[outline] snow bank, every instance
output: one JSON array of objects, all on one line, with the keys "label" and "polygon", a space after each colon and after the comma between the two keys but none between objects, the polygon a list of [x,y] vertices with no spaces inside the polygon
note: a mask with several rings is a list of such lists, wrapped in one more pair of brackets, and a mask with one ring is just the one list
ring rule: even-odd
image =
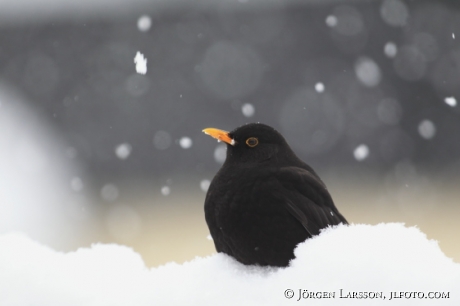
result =
[{"label": "snow bank", "polygon": [[[322,234],[299,245],[296,251],[296,258],[288,268],[267,268],[243,266],[226,255],[218,254],[203,258],[199,258],[181,265],[173,263],[150,269],[146,268],[139,254],[124,246],[98,244],[69,253],[60,253],[16,233],[0,236],[0,305],[168,305],[378,305],[460,305],[460,265],[445,256],[434,241],[430,241],[416,228],[407,228],[400,224],[380,224],[375,226],[367,225],[340,226],[325,230]],[[359,299],[352,296],[368,298]]]}]

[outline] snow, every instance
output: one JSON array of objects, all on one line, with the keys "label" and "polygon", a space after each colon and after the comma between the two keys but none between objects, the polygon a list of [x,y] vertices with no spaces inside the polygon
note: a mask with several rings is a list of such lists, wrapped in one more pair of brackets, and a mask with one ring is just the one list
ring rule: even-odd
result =
[{"label": "snow", "polygon": [[371,59],[366,57],[361,57],[363,58],[359,58],[355,64],[355,73],[359,81],[364,85],[368,87],[373,87],[377,86],[380,82],[382,77],[380,69],[378,65],[375,61]]},{"label": "snow", "polygon": [[357,161],[361,161],[365,159],[366,159],[369,153],[369,149],[367,145],[363,144],[362,144],[355,148],[355,149],[353,153],[354,157]]},{"label": "snow", "polygon": [[170,187],[166,186],[163,186],[161,189],[161,191],[162,195],[167,196],[169,195],[171,191]]},{"label": "snow", "polygon": [[128,158],[131,153],[132,150],[132,146],[128,143],[121,143],[123,144],[119,144],[115,149],[115,153],[118,158],[124,160]]},{"label": "snow", "polygon": [[200,183],[200,187],[202,191],[206,192],[208,189],[210,185],[210,180],[206,179],[202,180]]},{"label": "snow", "polygon": [[329,15],[327,16],[325,21],[327,26],[331,27],[335,27],[337,25],[338,21],[337,17],[333,15]]},{"label": "snow", "polygon": [[179,139],[179,144],[181,148],[186,149],[190,149],[193,144],[193,142],[191,138],[185,136]]},{"label": "snow", "polygon": [[140,16],[137,22],[137,26],[139,30],[139,31],[144,32],[148,31],[150,29],[151,25],[151,20],[150,16],[146,15],[141,15],[143,16]]},{"label": "snow", "polygon": [[452,107],[455,107],[457,105],[457,101],[455,97],[446,97],[444,100],[446,104]]},{"label": "snow", "polygon": [[396,55],[398,50],[396,44],[393,42],[387,42],[384,47],[384,52],[386,56],[390,58],[394,58]]},{"label": "snow", "polygon": [[325,88],[324,84],[320,82],[319,82],[315,84],[315,88],[316,92],[320,93],[324,92]]},{"label": "snow", "polygon": [[143,54],[138,51],[134,59],[134,63],[136,64],[136,72],[140,74],[146,74],[147,70],[147,60],[144,56]]},{"label": "snow", "polygon": [[436,133],[436,128],[433,122],[427,119],[425,119],[419,124],[418,129],[419,133],[422,137],[426,139],[430,139],[434,137]]},{"label": "snow", "polygon": [[246,104],[243,104],[241,109],[244,116],[247,117],[252,117],[254,115],[255,111],[255,109],[253,105],[249,103],[244,103]]},{"label": "snow", "polygon": [[[372,226],[361,224],[346,226],[342,225],[324,230],[320,235],[299,245],[295,251],[296,257],[287,268],[265,268],[254,266],[244,266],[225,254],[216,254],[203,258],[197,258],[183,264],[171,263],[151,269],[146,267],[140,255],[126,246],[97,244],[68,253],[57,252],[18,233],[11,233],[0,236],[0,305],[57,305],[113,305],[134,305],[138,306],[157,305],[292,305],[299,300],[300,305],[356,305],[360,302],[351,298],[342,298],[351,292],[375,292],[383,298],[363,301],[367,305],[460,305],[460,264],[455,263],[444,255],[435,241],[430,241],[418,228],[408,228],[401,224],[390,223]],[[431,292],[449,293],[449,298],[439,299],[400,298],[390,299],[394,293],[403,291],[427,295]],[[315,299],[314,297],[327,297],[323,292],[334,294],[334,298]]]},{"label": "snow", "polygon": [[216,162],[222,164],[225,162],[226,158],[226,151],[227,149],[225,144],[220,144],[215,148],[214,153],[214,158]]}]

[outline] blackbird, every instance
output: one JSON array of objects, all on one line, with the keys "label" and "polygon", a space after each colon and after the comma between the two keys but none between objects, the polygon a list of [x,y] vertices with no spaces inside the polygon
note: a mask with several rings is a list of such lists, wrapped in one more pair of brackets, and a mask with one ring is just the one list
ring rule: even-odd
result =
[{"label": "blackbird", "polygon": [[227,144],[227,154],[225,162],[213,179],[207,192],[204,207],[206,220],[217,251],[228,254],[240,262],[247,265],[275,266],[284,267],[295,257],[293,252],[297,244],[320,233],[323,228],[341,223],[347,224],[346,220],[337,209],[325,185],[312,168],[297,157],[281,134],[271,127],[260,123],[250,123],[229,132],[213,128],[204,129],[203,132]]}]

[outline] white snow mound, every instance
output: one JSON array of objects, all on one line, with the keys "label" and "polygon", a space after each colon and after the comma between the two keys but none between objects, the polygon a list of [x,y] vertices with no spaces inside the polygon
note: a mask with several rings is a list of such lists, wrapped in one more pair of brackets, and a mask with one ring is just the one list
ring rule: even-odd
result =
[{"label": "white snow mound", "polygon": [[295,251],[296,257],[288,268],[266,268],[242,265],[224,254],[217,254],[204,258],[199,258],[183,264],[169,263],[161,267],[148,269],[139,255],[126,246],[94,244],[91,248],[82,248],[70,253],[57,252],[30,239],[22,234],[12,233],[0,236],[0,305],[99,305],[137,305],[331,305],[460,305],[460,264],[454,262],[443,254],[435,241],[430,241],[418,228],[408,228],[401,224],[390,223],[373,226],[360,224],[347,226],[342,225],[324,230],[320,235],[301,243]]}]

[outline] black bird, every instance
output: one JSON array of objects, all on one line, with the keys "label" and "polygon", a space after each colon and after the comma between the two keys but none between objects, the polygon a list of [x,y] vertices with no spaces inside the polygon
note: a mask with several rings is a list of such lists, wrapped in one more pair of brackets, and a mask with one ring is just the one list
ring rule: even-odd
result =
[{"label": "black bird", "polygon": [[295,257],[293,251],[297,244],[320,233],[323,228],[341,223],[347,224],[346,219],[339,213],[325,185],[312,168],[297,157],[281,134],[271,127],[260,123],[251,123],[240,127],[230,132],[211,128],[204,129],[203,132],[227,144],[227,156],[225,162],[212,181],[207,193],[204,207],[206,220],[217,251],[226,253],[245,265],[278,266],[288,266],[290,260]]}]

